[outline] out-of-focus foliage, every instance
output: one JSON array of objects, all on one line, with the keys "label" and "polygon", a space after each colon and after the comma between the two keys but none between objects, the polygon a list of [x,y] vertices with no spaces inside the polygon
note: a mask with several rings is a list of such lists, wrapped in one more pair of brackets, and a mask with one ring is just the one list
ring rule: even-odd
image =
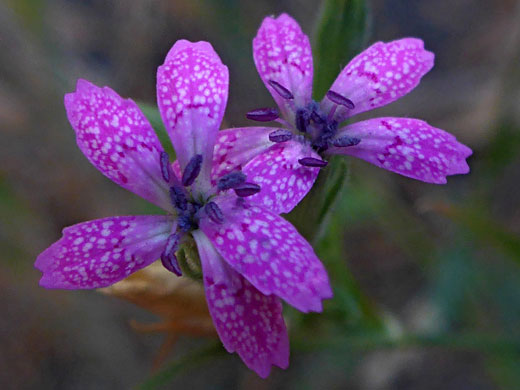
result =
[{"label": "out-of-focus foliage", "polygon": [[317,100],[321,99],[343,67],[364,47],[368,36],[367,26],[368,22],[367,2],[363,0],[325,0],[322,5],[322,9],[316,29],[313,51],[314,60],[316,65],[316,70],[314,78],[314,93]]}]

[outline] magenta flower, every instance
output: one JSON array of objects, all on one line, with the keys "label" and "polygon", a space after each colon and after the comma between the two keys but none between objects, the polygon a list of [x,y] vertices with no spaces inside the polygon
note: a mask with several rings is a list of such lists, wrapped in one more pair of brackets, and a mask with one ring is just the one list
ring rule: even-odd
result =
[{"label": "magenta flower", "polygon": [[[444,184],[448,175],[468,173],[469,168],[465,160],[473,151],[458,142],[455,137],[418,119],[389,117],[377,118],[344,125],[343,122],[360,113],[389,104],[410,92],[433,66],[434,54],[424,49],[421,39],[407,38],[385,43],[379,42],[374,44],[351,61],[341,72],[321,102],[312,100],[313,61],[308,37],[302,32],[297,22],[285,13],[277,18],[265,18],[253,42],[254,62],[261,77],[279,108],[263,108],[247,113],[250,119],[266,122],[275,120],[282,124],[283,128],[256,128],[250,137],[253,145],[250,149],[259,153],[243,170],[251,181],[262,185],[262,190],[253,200],[265,200],[265,206],[271,206],[273,196],[267,196],[281,188],[284,177],[299,180],[297,196],[276,209],[280,212],[287,212],[303,197],[313,184],[319,169],[327,164],[326,158],[334,154],[351,155],[393,172],[430,183]],[[234,145],[232,137],[228,137],[219,147],[229,150],[225,158],[231,161],[240,149]],[[265,177],[266,163],[271,165],[278,174]]]},{"label": "magenta flower", "polygon": [[100,88],[86,81],[78,81],[76,92],[65,95],[65,104],[69,120],[76,132],[78,145],[93,165],[113,181],[164,209],[167,215],[113,217],[81,223],[64,229],[62,238],[38,256],[35,265],[43,274],[39,284],[47,288],[88,289],[108,286],[161,258],[163,266],[180,276],[182,272],[175,255],[178,246],[193,238],[198,248],[208,306],[217,331],[226,349],[238,353],[246,365],[263,377],[268,376],[272,364],[284,368],[288,367],[289,347],[280,298],[304,312],[322,310],[321,300],[333,296],[324,268],[311,247],[289,223],[270,210],[251,202],[246,198],[259,191],[258,185],[245,181],[245,175],[238,171],[210,177],[212,171],[223,171],[213,162],[214,146],[227,101],[228,89],[228,71],[208,42],[193,43],[181,40],[172,47],[157,75],[157,97],[161,114],[176,152],[182,174],[178,177],[174,172],[168,158],[147,119],[132,100],[122,98],[108,87]]}]

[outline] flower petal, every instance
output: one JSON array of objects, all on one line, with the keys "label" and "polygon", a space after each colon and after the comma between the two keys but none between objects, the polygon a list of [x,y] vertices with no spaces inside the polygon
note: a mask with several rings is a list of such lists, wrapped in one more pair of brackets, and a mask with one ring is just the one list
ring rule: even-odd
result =
[{"label": "flower petal", "polygon": [[186,166],[190,159],[197,154],[201,154],[203,158],[202,169],[198,180],[200,184],[205,181],[209,182],[213,149],[218,130],[223,117],[227,101],[229,80],[227,67],[222,62],[209,43],[205,42],[192,43],[185,40],[178,40],[169,52],[163,65],[159,67],[157,75],[157,99],[160,112],[176,152],[182,171]]},{"label": "flower petal", "polygon": [[[269,134],[275,130],[275,128],[269,127],[247,127],[245,128],[233,128],[219,131],[214,149],[211,179],[212,184],[215,185],[220,177],[235,170],[241,170],[244,165],[254,157],[270,148],[275,144],[269,138]],[[182,176],[179,162],[177,159],[172,165],[172,169],[176,176],[180,178]]]},{"label": "flower petal", "polygon": [[340,130],[337,137],[346,136],[358,138],[362,141],[355,146],[329,149],[326,153],[351,155],[367,161],[379,167],[416,179],[430,183],[445,184],[447,175],[464,174],[470,172],[466,160],[472,153],[471,149],[457,141],[454,136],[440,129],[431,126],[422,120],[407,118],[384,117],[367,120],[349,125]]},{"label": "flower petal", "polygon": [[[421,78],[434,66],[434,54],[424,49],[424,44],[422,40],[414,38],[405,38],[386,43],[377,42],[354,58],[341,72],[330,89],[353,102],[355,106],[352,110],[339,105],[334,118],[340,123],[349,117],[359,113],[389,104],[407,94],[419,84]],[[333,104],[326,96],[322,102],[322,108],[328,113]]]},{"label": "flower petal", "polygon": [[242,170],[248,177],[248,181],[258,184],[261,188],[260,192],[248,198],[249,202],[263,206],[277,214],[290,212],[305,196],[312,187],[319,173],[320,168],[303,166],[297,160],[307,157],[313,157],[321,160],[321,157],[308,146],[296,141],[288,141],[283,143],[277,144],[265,152],[254,157]]},{"label": "flower petal", "polygon": [[265,295],[275,294],[303,312],[322,310],[321,300],[332,297],[332,293],[325,269],[309,244],[289,222],[264,208],[250,205],[248,202],[234,196],[220,196],[213,200],[220,208],[224,216],[224,222],[219,224],[204,217],[200,222],[200,227],[226,262]]},{"label": "flower petal", "polygon": [[277,129],[270,127],[248,127],[244,128],[233,128],[219,131],[213,157],[212,178],[214,182],[222,176],[234,170],[239,170],[254,157],[272,147],[275,144],[269,140],[269,134]]},{"label": "flower petal", "polygon": [[85,80],[78,80],[76,91],[65,95],[64,102],[69,120],[76,133],[78,146],[93,165],[106,176],[124,188],[135,193],[166,210],[171,210],[168,194],[168,187],[161,174],[160,154],[163,149],[153,129],[136,104],[130,99],[123,99],[118,94],[108,87],[100,88]]},{"label": "flower petal", "polygon": [[[304,34],[296,21],[287,14],[282,14],[278,18],[266,17],[253,41],[253,52],[255,64],[261,78],[287,119],[292,120],[294,116],[294,104],[298,107],[305,106],[311,102],[313,70],[313,65],[311,49],[308,37]],[[294,97],[294,101],[285,99],[268,83],[273,80],[290,91]]]},{"label": "flower petal", "polygon": [[203,278],[209,310],[219,336],[228,352],[237,352],[246,365],[264,379],[270,374],[271,365],[276,365],[284,369],[288,367],[289,352],[289,344],[287,332],[282,313],[282,306],[280,301],[277,297],[264,295],[239,274],[228,266],[202,231],[198,230],[193,233],[200,254],[203,273]]},{"label": "flower petal", "polygon": [[167,238],[171,231],[173,222],[170,216],[125,216],[123,217],[113,217],[90,221],[74,225],[64,229],[62,238],[56,242],[39,255],[35,263],[35,267],[44,273],[39,284],[47,288],[74,289],[88,289],[106,287],[124,278],[130,274],[148,265],[159,258],[165,246]]}]

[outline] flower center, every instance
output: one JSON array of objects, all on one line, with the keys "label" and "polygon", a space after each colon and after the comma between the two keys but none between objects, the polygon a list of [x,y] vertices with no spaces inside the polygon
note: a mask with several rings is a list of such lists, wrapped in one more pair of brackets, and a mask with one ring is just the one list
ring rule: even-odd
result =
[{"label": "flower center", "polygon": [[259,185],[246,181],[246,175],[240,171],[230,172],[219,179],[217,185],[213,187],[212,191],[204,196],[194,197],[190,188],[195,182],[201,171],[203,156],[198,153],[190,159],[185,167],[180,181],[172,170],[168,154],[162,150],[160,157],[160,167],[163,180],[168,184],[171,203],[177,215],[177,225],[168,238],[161,260],[165,268],[180,276],[182,271],[177,260],[176,253],[185,239],[186,234],[198,229],[201,217],[206,217],[215,223],[219,224],[224,222],[224,215],[218,204],[211,200],[218,192],[233,189],[236,195],[241,198],[257,194],[261,189]]},{"label": "flower center", "polygon": [[[289,123],[279,117],[277,108],[262,108],[250,111],[246,115],[248,119],[264,122],[272,121],[276,121],[286,125],[289,129],[278,129],[269,134],[269,139],[276,143],[285,142],[294,138],[294,133],[299,133],[307,139],[314,150],[320,154],[330,147],[348,147],[357,145],[361,142],[360,138],[345,136],[337,137],[338,129],[338,122],[334,119],[334,115],[338,107],[342,106],[350,110],[355,108],[354,103],[349,99],[334,91],[329,90],[325,97],[335,104],[327,113],[323,111],[319,103],[313,100],[306,106],[302,107],[294,107],[294,123]],[[294,106],[294,97],[290,90],[274,80],[269,80],[268,82],[275,92],[283,98],[290,101]],[[318,162],[317,159],[303,158],[300,163],[306,166],[324,166],[323,161]]]}]

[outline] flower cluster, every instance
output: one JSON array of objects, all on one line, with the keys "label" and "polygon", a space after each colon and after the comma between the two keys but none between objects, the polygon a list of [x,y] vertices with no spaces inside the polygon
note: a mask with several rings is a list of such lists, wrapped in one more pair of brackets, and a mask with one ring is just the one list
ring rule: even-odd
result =
[{"label": "flower cluster", "polygon": [[[175,42],[157,73],[157,98],[159,110],[178,159],[174,163],[163,149],[150,123],[132,100],[122,98],[108,87],[100,88],[84,80],[78,80],[76,91],[65,96],[65,106],[69,120],[76,133],[78,146],[93,165],[114,182],[162,208],[165,215],[111,217],[82,223],[64,229],[62,238],[39,255],[34,265],[43,273],[40,284],[46,288],[89,289],[109,286],[159,259],[166,269],[181,277],[193,266],[201,271],[208,307],[218,334],[228,352],[237,352],[246,365],[263,377],[268,375],[272,365],[287,368],[289,355],[288,335],[282,314],[281,299],[303,312],[322,311],[322,300],[333,297],[325,269],[309,244],[280,214],[289,212],[309,191],[329,154],[349,154],[401,174],[432,183],[444,183],[447,175],[468,172],[465,158],[472,152],[452,136],[419,120],[406,118],[379,118],[342,126],[342,122],[355,114],[390,103],[413,89],[433,64],[433,57],[416,38],[375,44],[347,65],[321,102],[311,100],[312,60],[308,39],[294,20],[285,14],[276,19],[266,17],[253,43],[255,63],[262,78],[280,108],[263,108],[249,112],[248,117],[255,120],[281,122],[283,128],[263,127],[236,128],[219,131],[228,96],[228,70],[208,42]],[[190,265],[177,259],[179,248],[195,246],[198,254],[190,258]]]}]

